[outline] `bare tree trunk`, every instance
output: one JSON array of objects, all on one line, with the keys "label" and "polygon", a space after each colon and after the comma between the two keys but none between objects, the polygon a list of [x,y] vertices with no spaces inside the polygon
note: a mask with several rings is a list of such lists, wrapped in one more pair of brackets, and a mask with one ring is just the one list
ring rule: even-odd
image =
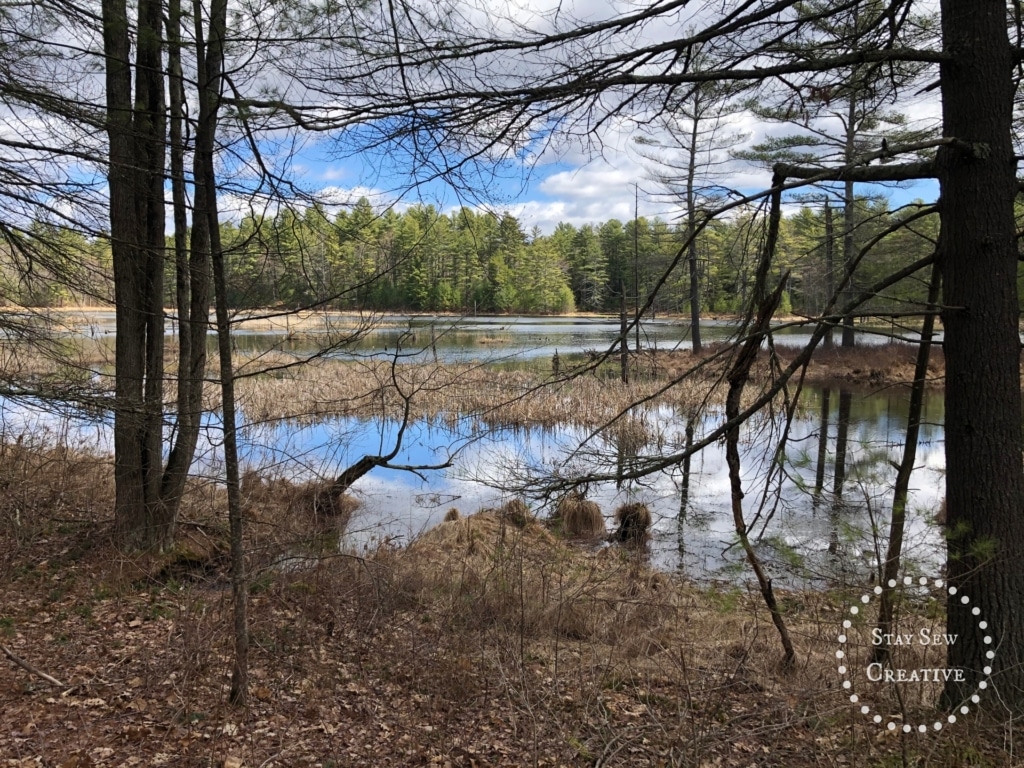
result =
[{"label": "bare tree trunk", "polygon": [[[912,385],[908,413],[908,423],[903,454],[896,477],[886,554],[882,569],[881,586],[883,591],[880,597],[877,627],[884,634],[889,634],[892,625],[894,587],[889,585],[898,578],[900,567],[910,480],[915,462],[926,383],[928,363],[934,328],[934,315],[930,313],[938,303],[942,273],[937,263],[932,269],[927,308],[929,312],[924,318],[915,366],[915,377]],[[879,644],[873,648],[873,662],[882,662],[888,654],[889,644]]]},{"label": "bare tree trunk", "polygon": [[[946,429],[948,576],[960,592],[947,603],[947,631],[959,640],[948,647],[948,667],[964,669],[965,682],[947,682],[945,701],[953,706],[972,693],[990,664],[1001,703],[1017,714],[1024,712],[1024,529],[1024,472],[1022,468],[1020,357],[1014,204],[1017,188],[1012,130],[1014,96],[1012,47],[1008,41],[1003,3],[968,0],[941,0],[943,48],[952,58],[941,65],[944,133],[960,140],[959,145],[940,148],[936,161],[941,191],[942,225],[938,252],[943,275],[943,318],[946,367]],[[983,633],[969,609],[977,605],[991,629]],[[959,595],[969,596],[970,605],[961,605]],[[985,634],[992,636],[994,643],[984,643]],[[995,647],[993,660],[985,657]]]},{"label": "bare tree trunk", "polygon": [[[846,180],[844,184],[843,239],[843,256],[844,274],[852,270],[856,254],[854,246],[855,190],[853,180]],[[847,164],[853,162],[856,155],[855,139],[856,137],[857,101],[856,89],[849,97],[846,129],[847,133],[844,159]],[[843,319],[841,346],[845,348],[852,348],[855,344],[854,321],[853,316],[848,314]],[[846,278],[843,303],[845,304],[855,291],[852,276],[847,273]],[[858,76],[856,69],[849,75],[855,83]]]},{"label": "bare tree trunk", "polygon": [[837,432],[834,474],[833,495],[836,500],[842,499],[846,477],[846,470],[849,426],[852,404],[852,392],[840,389],[837,422]]},{"label": "bare tree trunk", "polygon": [[692,447],[695,429],[694,426],[694,416],[691,414],[687,419],[687,423],[685,429],[685,456],[683,460],[682,469],[680,508],[680,517],[685,516],[689,503],[689,497],[691,477],[691,455],[689,452]]},{"label": "bare tree trunk", "polygon": [[[765,253],[759,266],[754,292],[757,309],[753,322],[747,329],[747,339],[736,356],[727,377],[729,385],[726,401],[726,421],[733,421],[739,416],[742,394],[759,347],[769,328],[770,321],[779,303],[788,277],[787,272],[771,295],[764,296],[768,267],[774,255],[779,229],[781,193],[776,191],[772,196],[772,210]],[[795,650],[774,594],[771,580],[767,576],[749,539],[743,511],[743,497],[740,460],[738,447],[740,427],[736,425],[726,433],[726,459],[729,472],[733,518],[738,537],[757,580],[765,603],[769,610],[784,650],[783,668],[791,668],[795,661]],[[773,179],[773,186],[778,186],[779,180]]]},{"label": "bare tree trunk", "polygon": [[[835,290],[834,269],[834,225],[833,212],[828,200],[826,198],[824,207],[825,229],[825,284],[826,304],[832,301]],[[833,330],[830,325],[823,340],[825,348],[830,349],[834,347]]]},{"label": "bare tree trunk", "polygon": [[[175,251],[176,303],[178,317],[177,436],[169,454],[161,489],[161,501],[170,516],[174,516],[182,498],[201,427],[203,390],[206,370],[206,338],[209,325],[209,228],[204,215],[197,215],[192,227],[192,248],[187,247],[188,229],[184,168],[185,149],[183,131],[185,95],[181,69],[180,0],[169,0],[167,26],[170,117],[170,149]],[[205,184],[197,184],[194,205],[196,213],[206,210]],[[201,153],[196,153],[194,175],[198,179],[202,174]]]},{"label": "bare tree trunk", "polygon": [[[196,134],[195,171],[196,186],[195,199],[196,218],[203,220],[198,241],[208,247],[213,272],[223,420],[225,468],[228,502],[232,596],[234,619],[234,659],[230,695],[231,703],[244,706],[248,699],[248,656],[247,585],[244,548],[244,527],[241,508],[239,462],[237,440],[237,412],[235,399],[230,320],[228,312],[224,256],[220,235],[214,153],[216,132],[222,89],[224,42],[227,19],[227,0],[213,0],[209,12],[209,30],[204,42],[200,2],[194,1],[194,14],[200,78],[199,85],[200,108]],[[193,249],[195,253],[197,239],[193,238]]]},{"label": "bare tree trunk", "polygon": [[137,11],[135,94],[132,90],[131,43],[128,14],[124,0],[103,0],[101,7],[103,21],[107,95],[106,100],[109,148],[110,232],[116,302],[115,399],[115,528],[119,541],[125,546],[161,549],[170,545],[174,532],[174,517],[160,499],[163,426],[163,300],[165,130],[166,126],[163,85],[162,7],[158,0],[140,0]]},{"label": "bare tree trunk", "polygon": [[625,288],[625,281],[624,277],[620,276],[619,284],[620,290],[620,374],[622,384],[627,384],[629,379],[628,319],[627,310],[627,302]]},{"label": "bare tree trunk", "polygon": [[[692,122],[688,155],[686,200],[687,212],[688,257],[689,265],[689,291],[692,347],[694,354],[699,354],[702,349],[700,322],[700,297],[698,259],[698,252],[696,242],[696,208],[693,187],[695,181],[697,163],[696,156],[699,134],[699,121],[695,118]],[[699,114],[699,109],[694,109],[694,115]],[[700,90],[694,98],[699,99]]]},{"label": "bare tree trunk", "polygon": [[[853,235],[855,210],[854,183],[847,180],[845,184],[844,197],[843,230],[843,257],[844,271],[848,271],[853,268],[853,264],[856,254]],[[855,346],[854,319],[852,315],[843,316],[841,344],[842,348],[851,348]],[[852,277],[848,277],[841,302],[843,304],[847,303],[854,291]]]},{"label": "bare tree trunk", "polygon": [[823,491],[827,453],[828,432],[830,409],[830,389],[826,387],[822,390],[821,397],[820,420],[820,429],[817,449],[814,494],[816,502]]}]

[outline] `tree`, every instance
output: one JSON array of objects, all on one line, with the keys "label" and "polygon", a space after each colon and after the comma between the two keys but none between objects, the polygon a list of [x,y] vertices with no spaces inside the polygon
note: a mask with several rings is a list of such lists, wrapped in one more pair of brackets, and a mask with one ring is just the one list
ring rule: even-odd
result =
[{"label": "tree", "polygon": [[[657,165],[653,176],[674,198],[682,200],[684,205],[684,224],[689,275],[689,299],[692,347],[695,354],[702,350],[700,327],[700,289],[697,232],[701,214],[700,208],[713,208],[729,191],[718,183],[727,178],[729,157],[722,149],[741,141],[742,135],[724,132],[729,120],[741,108],[731,100],[737,89],[733,84],[726,81],[701,83],[687,91],[670,112],[663,116],[661,125],[670,139],[663,141],[641,137],[640,142],[661,150],[647,155]],[[698,47],[692,54],[698,69],[707,60]]]},{"label": "tree", "polygon": [[[103,0],[101,7],[106,74],[106,126],[109,148],[110,229],[117,317],[115,420],[115,525],[121,542],[133,546],[164,548],[173,538],[176,509],[172,493],[166,493],[162,459],[163,437],[164,319],[163,314],[164,214],[164,178],[166,166],[166,110],[163,65],[164,45],[162,7],[156,0],[140,0],[133,11],[137,32],[133,39],[126,0]],[[185,473],[191,461],[190,455],[181,459]],[[130,56],[135,47],[134,66]]]},{"label": "tree", "polygon": [[[770,89],[763,100],[751,99],[747,105],[758,118],[794,125],[798,132],[783,136],[771,136],[749,150],[736,154],[740,157],[769,165],[782,161],[823,168],[838,163],[852,166],[860,157],[888,145],[905,145],[928,138],[932,131],[911,128],[904,114],[888,108],[918,80],[922,67],[921,63],[901,61],[882,65],[857,62],[831,70],[826,78],[807,88]],[[816,55],[842,49],[876,23],[881,10],[879,3],[855,3],[840,11],[819,0],[807,0],[796,5],[797,17],[806,20],[795,43]],[[859,245],[868,239],[860,230],[855,180],[848,177],[841,181],[841,191],[831,192],[841,203],[842,268],[851,270]],[[842,347],[854,347],[853,316],[846,316],[842,322]],[[855,287],[855,281],[850,274],[841,300],[848,301]],[[928,18],[913,19],[916,25],[927,27]],[[829,268],[829,279],[834,283],[833,268]]]},{"label": "tree", "polygon": [[[999,653],[991,664],[1002,702],[1015,714],[1024,710],[1024,573],[1018,565],[1024,553],[1024,471],[1022,467],[1014,203],[1017,187],[1013,142],[1014,68],[1022,53],[1009,44],[1006,4],[992,0],[940,0],[941,38],[917,23],[914,0],[847,3],[860,12],[856,23],[828,45],[809,50],[802,41],[833,9],[810,10],[790,0],[727,7],[694,32],[645,40],[641,34],[650,24],[672,25],[685,0],[641,6],[623,15],[595,21],[532,31],[520,23],[514,39],[473,29],[454,29],[455,20],[431,29],[421,27],[415,12],[364,32],[366,60],[329,73],[337,126],[365,120],[368,109],[376,127],[406,147],[430,148],[418,169],[457,181],[475,166],[498,158],[517,158],[539,141],[582,141],[613,119],[647,120],[670,111],[681,93],[704,82],[729,81],[769,84],[805,94],[830,86],[853,66],[891,70],[908,63],[922,67],[913,88],[925,87],[938,64],[937,87],[942,97],[943,139],[909,145],[885,145],[835,166],[822,168],[777,164],[773,186],[777,192],[810,182],[873,183],[937,177],[942,192],[941,233],[936,256],[942,266],[946,364],[947,470],[951,581],[972,595],[996,633]],[[986,647],[968,612],[952,601],[948,607],[949,631],[962,639],[949,648],[949,665],[966,669],[966,681],[949,683],[948,701],[957,701],[984,676]],[[711,67],[694,70],[689,51],[711,41],[717,58]],[[845,316],[867,297],[863,291],[838,309]],[[280,110],[280,103],[249,102],[247,108]],[[914,159],[914,153],[937,147],[935,158]],[[652,466],[683,459],[674,455],[659,458]],[[872,160],[911,160],[870,166]]]},{"label": "tree", "polygon": [[587,311],[596,311],[602,308],[608,288],[607,259],[593,226],[588,224],[581,227],[574,233],[570,249],[569,273],[576,304],[580,309]]}]

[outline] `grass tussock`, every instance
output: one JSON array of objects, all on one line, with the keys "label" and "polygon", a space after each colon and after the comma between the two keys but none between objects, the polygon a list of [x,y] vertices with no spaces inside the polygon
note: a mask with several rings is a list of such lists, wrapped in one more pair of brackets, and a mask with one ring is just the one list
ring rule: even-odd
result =
[{"label": "grass tussock", "polygon": [[[651,621],[652,613],[675,610],[657,598],[668,578],[638,565],[611,548],[594,554],[568,546],[532,517],[523,527],[512,523],[506,513],[488,510],[458,520],[447,522],[423,534],[405,551],[388,561],[394,588],[418,606],[428,606],[452,628],[482,630],[501,628],[537,638],[599,639],[613,643],[624,637],[632,637]],[[628,608],[609,609],[611,604],[624,597],[637,600]]]},{"label": "grass tussock", "polygon": [[243,476],[241,486],[242,502],[257,567],[263,568],[272,567],[283,558],[293,557],[298,552],[317,553],[337,549],[339,541],[359,503],[358,499],[349,494],[338,494],[331,489],[331,480],[318,480],[296,483],[283,478],[265,478],[250,469]]},{"label": "grass tussock", "polygon": [[498,511],[501,516],[514,525],[520,528],[524,528],[534,519],[528,505],[525,500],[519,497],[514,497],[501,506]]},{"label": "grass tussock", "polygon": [[604,517],[598,504],[585,498],[582,494],[576,491],[572,491],[561,499],[557,504],[555,516],[564,535],[579,538],[590,538],[603,536],[606,531]]},{"label": "grass tussock", "polygon": [[652,517],[649,509],[644,503],[635,502],[622,505],[616,509],[614,517],[618,528],[614,537],[621,542],[636,545],[644,544],[648,537],[648,531],[652,523]]},{"label": "grass tussock", "polygon": [[352,495],[335,491],[330,480],[315,480],[302,483],[296,483],[283,478],[264,479],[256,470],[247,470],[241,478],[241,492],[243,503],[251,508],[268,508],[279,514],[283,510],[289,515],[302,515],[310,520],[325,519],[333,520],[343,529],[359,505],[359,501]]}]

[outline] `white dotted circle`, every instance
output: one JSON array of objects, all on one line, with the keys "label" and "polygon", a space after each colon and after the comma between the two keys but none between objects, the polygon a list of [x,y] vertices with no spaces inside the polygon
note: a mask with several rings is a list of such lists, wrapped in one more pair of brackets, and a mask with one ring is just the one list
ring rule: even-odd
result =
[{"label": "white dotted circle", "polygon": [[[899,729],[904,733],[909,733],[915,730],[915,726],[908,724],[899,725],[896,721],[887,721],[886,726],[887,730],[892,731]],[[862,714],[869,717],[875,724],[883,723],[883,717],[877,713],[872,714],[870,706],[863,704],[858,708]],[[958,594],[957,587],[948,585],[941,579],[935,579],[932,583],[935,589],[946,588],[947,594],[952,597]],[[852,628],[852,621],[846,618],[842,623],[843,630],[837,638],[840,645],[845,645],[848,640],[847,630]],[[860,602],[865,605],[870,603],[873,596],[881,595],[883,591],[882,586],[875,586],[872,591],[874,595],[867,593],[860,596]],[[845,678],[841,687],[846,691],[851,691],[853,685],[851,680]],[[959,708],[959,714],[969,715],[970,709],[965,701]],[[981,699],[978,693],[973,693],[968,700],[975,705],[979,704]],[[848,671],[845,663],[841,663],[837,668],[840,675],[845,677]],[[979,619],[977,626],[981,631],[988,630],[988,622]],[[902,580],[903,585],[908,586],[914,585],[914,579],[906,575]],[[852,615],[858,615],[861,608],[857,605],[851,605],[848,612]],[[851,703],[856,704],[860,701],[856,693],[850,692],[848,698]],[[992,636],[986,634],[983,638],[983,644],[991,646],[994,641]],[[978,690],[982,691],[988,688],[988,680],[981,680],[978,684]],[[947,724],[955,724],[958,720],[956,714],[948,714]],[[928,732],[928,726],[922,723],[916,726],[917,732],[924,733]],[[980,607],[974,606],[971,610],[971,615],[978,618],[981,614]],[[929,580],[925,577],[920,577],[917,582],[921,587],[928,586]],[[935,721],[931,727],[936,731],[940,731],[944,724],[940,721]],[[963,605],[970,605],[970,598],[966,595],[962,595],[959,602]],[[836,653],[836,659],[843,660],[846,655],[844,650],[839,649]],[[984,656],[990,661],[995,658],[995,652],[989,649]],[[982,671],[986,677],[991,675],[992,667],[987,664]],[[899,582],[891,578],[887,583],[890,588],[896,588]]]}]

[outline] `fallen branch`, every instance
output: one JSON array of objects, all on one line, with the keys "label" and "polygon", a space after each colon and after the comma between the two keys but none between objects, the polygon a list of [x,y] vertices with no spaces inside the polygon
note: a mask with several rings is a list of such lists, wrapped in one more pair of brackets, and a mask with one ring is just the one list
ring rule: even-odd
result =
[{"label": "fallen branch", "polygon": [[53,685],[60,688],[66,688],[65,684],[53,677],[43,672],[22,659],[1,643],[0,650],[13,662],[25,670],[39,677]]}]

